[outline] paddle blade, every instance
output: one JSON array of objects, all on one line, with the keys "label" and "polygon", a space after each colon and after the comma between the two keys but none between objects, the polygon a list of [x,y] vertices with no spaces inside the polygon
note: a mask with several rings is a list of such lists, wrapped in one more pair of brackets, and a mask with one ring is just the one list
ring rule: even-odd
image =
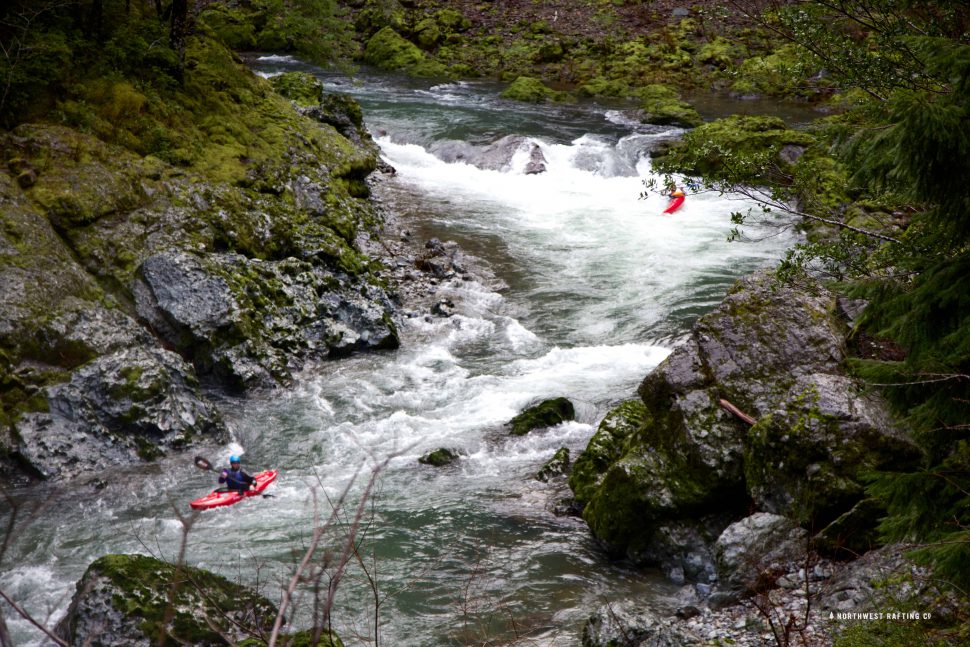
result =
[{"label": "paddle blade", "polygon": [[213,469],[211,464],[208,460],[201,456],[196,456],[194,460],[195,465],[199,468],[205,470],[211,470]]}]

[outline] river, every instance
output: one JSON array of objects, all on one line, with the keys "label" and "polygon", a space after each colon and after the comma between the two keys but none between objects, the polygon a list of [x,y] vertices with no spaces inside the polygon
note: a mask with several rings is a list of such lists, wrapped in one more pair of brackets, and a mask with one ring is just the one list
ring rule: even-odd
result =
[{"label": "river", "polygon": [[[413,317],[402,324],[402,349],[309,366],[293,388],[248,398],[219,400],[235,436],[232,445],[207,450],[214,463],[241,452],[246,469],[279,468],[281,478],[266,491],[274,496],[203,513],[189,533],[187,561],[250,585],[258,581],[273,600],[311,534],[314,495],[334,497],[362,469],[350,498],[352,508],[370,468],[389,458],[364,519],[361,550],[380,590],[380,642],[389,645],[428,646],[478,644],[576,645],[586,617],[605,601],[634,597],[663,610],[677,589],[654,572],[609,561],[580,519],[553,512],[569,490],[561,480],[543,484],[533,476],[560,446],[578,456],[608,408],[635,395],[635,387],[739,276],[776,262],[796,238],[792,232],[748,227],[748,242],[727,242],[731,213],[753,205],[711,192],[691,196],[676,215],[660,215],[667,200],[657,194],[641,201],[642,179],[652,176],[646,152],[659,140],[678,135],[677,129],[639,124],[626,106],[585,103],[533,106],[498,99],[501,86],[486,82],[436,83],[362,72],[353,80],[282,57],[262,57],[253,66],[264,75],[298,69],[317,73],[330,91],[350,92],[362,104],[367,124],[397,174],[379,183],[378,196],[421,239],[454,240],[475,259],[477,280],[454,279],[439,285],[439,295],[456,303],[453,317]],[[140,552],[171,559],[177,554],[187,502],[211,488],[213,479],[182,456],[108,479],[101,490],[38,487],[28,497],[45,507],[21,525],[0,583],[35,614],[55,620],[65,612],[76,582],[92,559],[109,552]],[[351,567],[338,592],[334,621],[347,646],[373,642],[375,607],[370,585],[358,565]],[[483,170],[452,159],[456,151],[476,151],[506,135],[518,135],[544,152],[546,173],[523,175],[527,146],[503,170]],[[532,402],[565,395],[577,405],[577,421],[511,438],[502,425]],[[418,464],[417,457],[442,445],[460,451],[460,461],[441,469]],[[43,645],[23,620],[9,620],[18,644]],[[307,623],[305,604],[293,624]]]}]

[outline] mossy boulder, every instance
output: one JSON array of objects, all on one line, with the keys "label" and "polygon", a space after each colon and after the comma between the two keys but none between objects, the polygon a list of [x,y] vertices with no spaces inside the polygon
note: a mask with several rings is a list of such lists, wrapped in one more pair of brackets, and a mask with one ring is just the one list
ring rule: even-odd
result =
[{"label": "mossy boulder", "polygon": [[532,430],[555,426],[563,422],[574,420],[575,416],[574,405],[566,398],[560,397],[543,401],[537,405],[528,408],[508,422],[511,435],[524,435]]},{"label": "mossy boulder", "polygon": [[70,645],[80,647],[91,643],[105,645],[224,645],[227,639],[236,643],[252,636],[268,635],[278,612],[274,604],[257,593],[212,572],[184,565],[178,566],[147,556],[111,554],[92,562],[78,584],[67,614],[57,625],[55,633]]},{"label": "mossy boulder", "polygon": [[623,97],[631,94],[631,87],[627,82],[617,79],[609,79],[601,76],[597,76],[588,80],[577,88],[577,92],[580,96],[599,97]]},{"label": "mossy boulder", "polygon": [[816,375],[800,377],[776,409],[763,417],[749,431],[745,444],[745,473],[748,490],[755,503],[763,510],[786,515],[807,526],[822,528],[849,511],[864,498],[864,475],[879,470],[901,471],[915,468],[920,456],[919,448],[895,425],[881,400],[867,398],[853,379],[839,375]]},{"label": "mossy boulder", "polygon": [[[912,458],[911,446],[890,423],[884,402],[863,393],[854,381],[844,376],[843,365],[846,330],[836,314],[834,297],[823,290],[811,292],[780,285],[767,272],[742,279],[715,310],[697,321],[689,337],[640,384],[638,401],[625,403],[609,413],[573,467],[569,483],[592,531],[613,552],[642,562],[662,564],[666,570],[687,573],[695,560],[684,555],[710,555],[710,544],[730,522],[741,519],[752,500],[757,508],[803,523],[826,523],[855,505],[862,493],[860,475],[867,469],[883,468]],[[753,427],[724,408],[726,401],[758,421]]]},{"label": "mossy boulder", "polygon": [[270,81],[274,89],[284,97],[293,101],[299,106],[305,107],[319,105],[323,97],[323,84],[311,74],[303,72],[289,72],[272,77]]},{"label": "mossy boulder", "polygon": [[737,95],[750,97],[765,95],[777,97],[791,97],[815,99],[828,95],[834,90],[834,86],[825,74],[820,74],[818,63],[811,57],[806,57],[803,49],[793,44],[785,44],[767,54],[747,57],[740,66],[731,87],[731,92]]},{"label": "mossy boulder", "polygon": [[731,40],[721,36],[717,36],[712,40],[702,45],[695,55],[695,61],[702,65],[712,66],[719,69],[726,69],[732,67],[737,61],[746,57],[747,51],[743,44],[735,40]]},{"label": "mossy boulder", "polygon": [[612,409],[603,419],[584,450],[577,458],[570,475],[569,484],[579,505],[584,506],[592,497],[600,485],[607,469],[622,457],[627,441],[633,437],[644,424],[648,413],[645,406],[641,400],[631,400]]},{"label": "mossy boulder", "polygon": [[544,84],[538,79],[526,76],[519,76],[500,94],[502,98],[531,103],[539,103],[549,100],[556,101],[563,100],[565,95],[550,88]]},{"label": "mossy boulder", "polygon": [[364,62],[379,68],[387,70],[401,70],[413,76],[447,76],[447,68],[443,65],[428,58],[422,50],[388,26],[383,28],[371,37],[366,44],[363,55]]},{"label": "mossy boulder", "polygon": [[675,90],[660,84],[653,84],[635,90],[634,94],[642,100],[641,109],[641,120],[645,123],[649,123],[661,125],[676,125],[686,127],[695,127],[703,123],[701,116],[690,104],[681,100]]},{"label": "mossy boulder", "polygon": [[687,133],[679,144],[666,148],[665,155],[654,158],[654,165],[660,172],[673,172],[704,176],[711,179],[755,183],[765,181],[770,176],[776,175],[776,169],[780,166],[786,168],[791,165],[780,157],[781,151],[787,146],[811,146],[816,140],[810,133],[789,129],[781,118],[768,116],[735,116],[704,123]]},{"label": "mossy boulder", "polygon": [[442,447],[432,451],[422,456],[418,459],[418,463],[439,467],[453,463],[459,459],[459,453],[451,449]]}]

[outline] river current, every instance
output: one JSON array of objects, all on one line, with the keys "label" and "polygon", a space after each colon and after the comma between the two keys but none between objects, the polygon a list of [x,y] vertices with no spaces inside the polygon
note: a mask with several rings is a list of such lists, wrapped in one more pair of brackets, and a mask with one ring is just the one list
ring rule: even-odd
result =
[{"label": "river current", "polygon": [[[748,241],[728,242],[731,213],[754,205],[713,193],[693,194],[675,215],[660,215],[667,201],[658,194],[639,200],[643,179],[653,177],[647,152],[657,141],[679,135],[678,129],[640,124],[626,106],[589,103],[535,106],[501,100],[498,85],[484,82],[435,83],[362,73],[353,80],[282,57],[263,57],[252,64],[264,76],[288,70],[312,71],[329,90],[350,93],[362,104],[367,125],[398,174],[381,182],[377,195],[418,237],[457,241],[479,266],[478,281],[456,279],[439,284],[439,295],[456,303],[452,317],[414,317],[402,324],[402,349],[314,365],[303,372],[295,387],[270,394],[219,401],[235,435],[232,445],[207,449],[214,464],[240,452],[246,469],[278,468],[281,475],[266,497],[201,514],[188,537],[187,561],[248,585],[259,582],[266,597],[277,600],[280,580],[287,578],[310,536],[315,500],[333,499],[360,472],[341,523],[346,524],[371,467],[388,459],[364,519],[359,550],[379,590],[380,609],[360,564],[352,564],[338,591],[333,624],[347,645],[373,644],[376,616],[381,644],[424,646],[479,644],[577,645],[583,622],[602,603],[636,596],[647,605],[666,609],[676,588],[656,573],[609,561],[579,518],[555,515],[556,504],[570,494],[562,480],[542,483],[533,476],[559,447],[568,447],[575,459],[611,406],[635,396],[636,386],[672,349],[696,318],[713,307],[737,277],[776,262],[796,240],[790,230],[747,227]],[[0,584],[35,615],[55,620],[65,612],[76,583],[90,562],[108,552],[139,552],[174,560],[189,500],[211,489],[214,479],[183,456],[110,479],[101,491],[36,488],[29,496],[46,505],[19,529]],[[577,421],[511,438],[502,425],[530,404],[563,395],[576,404]],[[527,143],[499,170],[483,170],[454,159],[456,150],[474,151],[511,134]],[[454,448],[462,455],[456,464],[439,469],[418,464],[418,457],[438,447]],[[25,622],[6,615],[17,644],[44,644]],[[548,170],[535,176],[522,173],[532,144],[542,151]],[[307,622],[306,603],[292,620],[297,627]]]}]

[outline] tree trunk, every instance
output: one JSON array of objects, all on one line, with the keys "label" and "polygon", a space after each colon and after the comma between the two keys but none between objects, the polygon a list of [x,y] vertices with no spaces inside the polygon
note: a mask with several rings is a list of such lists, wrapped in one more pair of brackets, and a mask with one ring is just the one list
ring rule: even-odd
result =
[{"label": "tree trunk", "polygon": [[172,48],[177,54],[179,62],[179,79],[181,80],[183,71],[185,51],[185,40],[187,35],[188,21],[188,0],[173,0],[172,4],[170,8],[171,13],[170,34],[170,44]]}]

